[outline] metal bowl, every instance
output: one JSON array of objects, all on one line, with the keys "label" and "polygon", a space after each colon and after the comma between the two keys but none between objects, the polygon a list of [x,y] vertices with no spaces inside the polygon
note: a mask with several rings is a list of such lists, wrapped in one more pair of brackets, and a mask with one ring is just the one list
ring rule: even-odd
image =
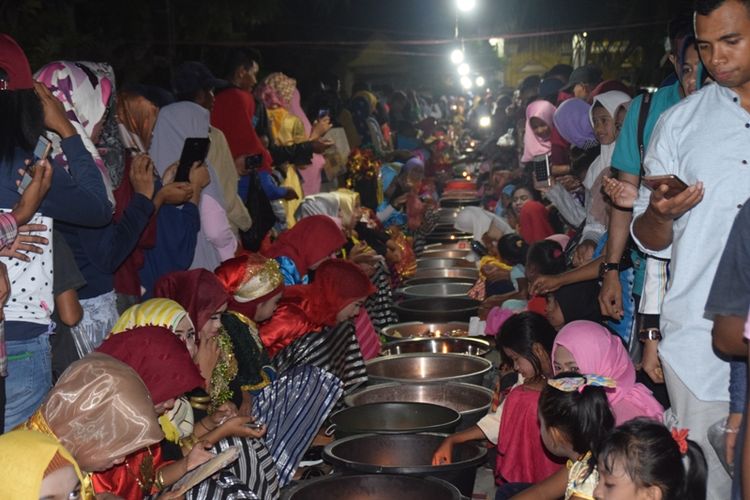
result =
[{"label": "metal bowl", "polygon": [[387,383],[367,387],[345,397],[344,401],[349,406],[356,406],[376,402],[389,402],[393,401],[406,402],[422,402],[440,405],[458,411],[462,417],[461,422],[457,428],[458,431],[471,427],[487,414],[492,403],[493,393],[490,389],[477,385],[462,383],[435,384],[399,383]]},{"label": "metal bowl", "polygon": [[381,349],[381,355],[385,356],[412,353],[434,353],[443,354],[452,353],[473,355],[482,357],[488,353],[491,349],[488,341],[481,339],[469,337],[453,338],[455,337],[442,337],[438,338],[430,338],[408,339],[385,343]]},{"label": "metal bowl", "polygon": [[479,271],[475,268],[462,268],[446,269],[424,268],[417,270],[412,279],[421,279],[428,278],[432,279],[437,278],[460,278],[475,281],[479,278]]},{"label": "metal bowl", "polygon": [[472,237],[472,235],[460,233],[456,235],[455,230],[450,232],[434,232],[429,234],[425,236],[425,241],[428,243],[453,243],[459,241],[465,241],[470,244]]},{"label": "metal bowl", "polygon": [[468,322],[472,316],[477,315],[478,309],[480,302],[469,298],[459,297],[431,297],[429,298],[412,298],[403,300],[395,305],[394,309],[401,322],[412,321],[420,321],[443,322],[457,321]]},{"label": "metal bowl", "polygon": [[342,409],[330,416],[331,425],[337,438],[360,434],[372,433],[381,434],[400,434],[426,432],[445,432],[452,433],[460,422],[461,416],[457,411],[443,406],[428,403],[410,402],[378,402]]},{"label": "metal bowl", "polygon": [[470,242],[460,241],[459,242],[449,243],[436,243],[428,244],[423,247],[423,252],[441,251],[452,250],[460,250],[471,251]]},{"label": "metal bowl", "polygon": [[421,434],[385,436],[369,434],[349,437],[328,444],[323,451],[324,460],[334,465],[335,469],[343,472],[401,474],[412,476],[427,476],[434,477],[447,481],[457,487],[462,494],[470,498],[472,494],[476,476],[476,470],[485,460],[487,449],[474,442],[468,442],[454,445],[451,463],[433,467],[431,462],[433,454],[445,438],[445,434]]},{"label": "metal bowl", "polygon": [[455,219],[460,211],[456,209],[450,208],[442,208],[438,210],[438,224],[454,224]]},{"label": "metal bowl", "polygon": [[381,334],[389,341],[396,341],[414,338],[428,338],[435,337],[434,332],[440,332],[441,336],[449,336],[466,337],[468,333],[469,324],[465,322],[427,323],[415,321],[413,322],[400,323],[391,325],[382,329]]},{"label": "metal bowl", "polygon": [[475,283],[471,279],[465,278],[412,278],[405,281],[404,285],[407,286],[425,285],[440,284],[465,284],[472,285]]},{"label": "metal bowl", "polygon": [[375,474],[377,475],[334,475],[311,481],[305,481],[283,493],[282,499],[287,500],[380,500],[384,499],[393,500],[461,500],[461,494],[457,488],[449,483],[435,478],[425,478],[397,475]]},{"label": "metal bowl", "polygon": [[366,362],[368,377],[371,383],[401,382],[406,383],[432,383],[461,382],[480,385],[485,375],[492,367],[492,363],[483,358],[461,354],[439,354],[425,353],[423,354],[405,354],[375,358]]},{"label": "metal bowl", "polygon": [[475,193],[473,197],[449,198],[444,198],[440,200],[440,208],[462,208],[468,206],[480,206],[481,200],[475,197]]},{"label": "metal bowl", "polygon": [[467,260],[455,258],[454,259],[438,258],[432,258],[424,255],[416,261],[417,265],[417,269],[433,268],[444,269],[457,268],[455,267],[466,268],[476,268],[476,264]]},{"label": "metal bowl", "polygon": [[413,285],[398,289],[397,293],[409,298],[430,297],[466,297],[469,290],[473,287],[473,283],[464,283],[460,284],[452,283],[431,283],[433,284]]},{"label": "metal bowl", "polygon": [[465,259],[473,252],[470,250],[427,250],[420,253],[420,258],[439,259]]}]

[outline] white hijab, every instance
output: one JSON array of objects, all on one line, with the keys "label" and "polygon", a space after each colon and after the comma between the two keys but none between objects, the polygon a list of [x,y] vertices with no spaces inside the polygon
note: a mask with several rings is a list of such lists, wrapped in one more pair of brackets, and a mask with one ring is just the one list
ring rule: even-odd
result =
[{"label": "white hijab", "polygon": [[[621,91],[614,90],[597,95],[593,100],[592,105],[589,111],[589,118],[593,126],[593,110],[598,102],[604,107],[614,120],[619,107],[625,105],[631,101],[631,97]],[[603,171],[610,166],[616,143],[617,142],[607,145],[601,145],[601,150],[600,155],[591,165],[583,181],[583,185],[589,190],[591,190],[596,180]]]},{"label": "white hijab", "polygon": [[455,229],[463,232],[472,234],[473,239],[481,242],[483,236],[490,228],[493,224],[505,234],[514,232],[508,223],[494,214],[479,207],[464,207],[457,215],[454,224]]}]

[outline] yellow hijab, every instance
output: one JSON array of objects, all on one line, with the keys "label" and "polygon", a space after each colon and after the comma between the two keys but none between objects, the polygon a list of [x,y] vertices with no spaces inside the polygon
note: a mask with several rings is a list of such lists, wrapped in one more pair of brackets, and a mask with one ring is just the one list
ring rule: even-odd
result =
[{"label": "yellow hijab", "polygon": [[189,318],[187,311],[179,304],[171,299],[159,298],[155,298],[133,306],[126,310],[119,318],[112,330],[111,335],[117,334],[137,327],[150,326],[161,326],[169,329],[174,332],[177,326],[186,316]]},{"label": "yellow hijab", "polygon": [[27,430],[16,430],[0,436],[0,500],[38,500],[41,486],[45,473],[51,462],[58,454],[73,466],[80,481],[83,482],[83,478],[75,460],[65,448],[55,439],[39,432]]}]

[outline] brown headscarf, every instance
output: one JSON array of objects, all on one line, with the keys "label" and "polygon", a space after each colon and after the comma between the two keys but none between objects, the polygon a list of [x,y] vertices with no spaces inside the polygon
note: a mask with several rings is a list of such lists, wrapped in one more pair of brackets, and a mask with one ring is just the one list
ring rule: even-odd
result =
[{"label": "brown headscarf", "polygon": [[52,389],[36,414],[25,424],[26,428],[54,434],[75,459],[83,471],[94,472],[116,460],[162,440],[164,436],[159,425],[152,401],[146,387],[134,370],[125,364],[105,354],[93,353],[74,363],[65,371]]},{"label": "brown headscarf", "polygon": [[128,131],[127,138],[123,133],[123,138],[126,142],[128,147],[132,147],[141,152],[148,152],[150,147],[152,135],[156,122],[159,110],[157,106],[146,98],[136,93],[129,91],[123,91],[118,94],[117,103],[117,116],[119,123]]}]

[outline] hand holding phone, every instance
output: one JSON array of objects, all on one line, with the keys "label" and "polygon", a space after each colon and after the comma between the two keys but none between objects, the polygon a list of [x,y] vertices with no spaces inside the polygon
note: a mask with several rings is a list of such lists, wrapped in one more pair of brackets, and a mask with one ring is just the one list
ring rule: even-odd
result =
[{"label": "hand holding phone", "polygon": [[186,138],[182,150],[175,177],[175,182],[188,182],[190,179],[190,171],[194,163],[204,163],[208,153],[210,145],[210,139],[206,137],[204,138]]},{"label": "hand holding phone", "polygon": [[642,181],[645,186],[652,191],[658,191],[661,185],[668,185],[668,190],[662,195],[667,199],[672,198],[685,190],[689,187],[688,184],[675,175],[660,175],[658,176],[646,176],[642,178]]}]

